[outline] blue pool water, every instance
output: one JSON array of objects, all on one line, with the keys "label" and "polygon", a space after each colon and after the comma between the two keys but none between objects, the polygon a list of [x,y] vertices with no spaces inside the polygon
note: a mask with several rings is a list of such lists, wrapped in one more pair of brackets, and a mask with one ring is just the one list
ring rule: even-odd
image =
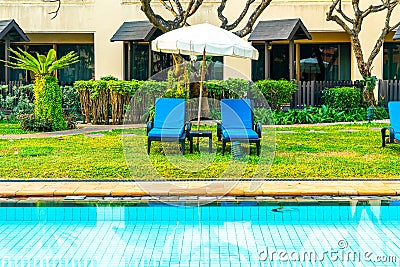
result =
[{"label": "blue pool water", "polygon": [[224,202],[206,206],[173,206],[157,203],[114,204],[100,203],[83,204],[79,203],[34,203],[21,205],[17,203],[0,206],[0,266],[260,266],[400,266],[400,208],[395,200],[384,203],[371,201],[348,201],[334,204],[330,202],[306,203],[284,203]]}]

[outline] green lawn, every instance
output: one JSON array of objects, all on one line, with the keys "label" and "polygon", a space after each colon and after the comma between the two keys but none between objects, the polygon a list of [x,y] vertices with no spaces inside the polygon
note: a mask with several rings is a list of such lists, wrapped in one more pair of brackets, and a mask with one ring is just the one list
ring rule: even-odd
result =
[{"label": "green lawn", "polygon": [[[106,133],[100,137],[89,137],[82,135],[54,138],[11,140],[0,140],[0,177],[25,179],[30,178],[110,179],[142,179],[146,180],[161,179],[180,179],[220,177],[229,178],[256,177],[291,178],[400,178],[400,145],[391,144],[381,149],[380,131],[370,129],[381,128],[382,124],[355,125],[308,127],[294,127],[276,128],[276,141],[268,128],[263,128],[268,134],[263,137],[262,157],[256,157],[252,148],[252,155],[241,160],[230,160],[230,145],[225,156],[220,155],[220,144],[214,137],[214,145],[218,147],[217,154],[198,153],[181,156],[174,145],[168,150],[166,156],[161,153],[162,149],[159,142],[153,143],[150,157],[146,156],[146,139],[144,129],[136,129],[123,132],[136,135],[120,138],[121,130]],[[268,147],[275,141],[277,145],[274,158],[268,154]],[[201,139],[201,147],[206,148],[206,139]],[[273,165],[269,164],[273,160]]]},{"label": "green lawn", "polygon": [[21,129],[20,125],[15,123],[11,123],[3,121],[0,120],[0,135],[5,134],[22,134],[27,133],[27,132]]}]

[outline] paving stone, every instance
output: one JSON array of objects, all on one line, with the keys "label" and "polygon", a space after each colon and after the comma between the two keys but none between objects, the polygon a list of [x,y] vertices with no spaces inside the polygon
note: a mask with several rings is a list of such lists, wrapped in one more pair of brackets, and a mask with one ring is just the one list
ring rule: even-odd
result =
[{"label": "paving stone", "polygon": [[198,197],[196,196],[182,196],[184,197],[179,197],[179,200],[185,201],[186,200],[193,200],[191,201],[195,200],[198,200]]},{"label": "paving stone", "polygon": [[123,197],[123,200],[126,201],[136,201],[141,200],[141,197]]},{"label": "paving stone", "polygon": [[118,197],[104,197],[103,199],[106,201],[116,201],[121,200],[124,198]]},{"label": "paving stone", "polygon": [[[348,201],[351,198],[342,196],[358,197],[362,197],[362,199],[379,200],[376,196],[394,196],[390,199],[396,200],[396,195],[400,195],[400,181],[394,181],[301,181],[266,181],[260,182],[260,187],[255,190],[250,191],[251,187],[249,182],[235,182],[228,185],[226,181],[213,183],[199,182],[189,182],[171,183],[155,182],[147,184],[131,182],[127,183],[115,182],[6,182],[0,182],[0,201],[3,202],[9,198],[49,197],[49,199],[56,197],[65,197],[64,200],[81,200],[85,196],[90,200],[94,200],[105,197],[113,197],[106,199],[113,200],[117,199],[124,200],[136,200],[155,199],[167,201],[188,201],[194,199],[198,201],[212,201],[216,200],[225,201],[230,198],[220,196],[227,196],[233,199],[238,199],[236,197],[250,196],[259,201],[268,200],[272,200],[275,195],[278,200],[284,197],[302,197],[314,199],[320,201],[332,199]],[[139,185],[150,188],[153,184],[157,191],[153,194],[143,191]]]},{"label": "paving stone", "polygon": [[63,199],[66,200],[83,200],[87,197],[83,195],[81,196],[67,196]]},{"label": "paving stone", "polygon": [[101,201],[104,199],[101,197],[86,197],[85,200],[88,201]]},{"label": "paving stone", "polygon": [[199,196],[199,201],[213,201],[217,200],[217,197],[213,196]]},{"label": "paving stone", "polygon": [[236,201],[237,200],[236,197],[232,196],[224,196],[220,198],[219,201]]},{"label": "paving stone", "polygon": [[274,200],[275,198],[274,197],[266,196],[256,196],[255,199],[258,200]]}]

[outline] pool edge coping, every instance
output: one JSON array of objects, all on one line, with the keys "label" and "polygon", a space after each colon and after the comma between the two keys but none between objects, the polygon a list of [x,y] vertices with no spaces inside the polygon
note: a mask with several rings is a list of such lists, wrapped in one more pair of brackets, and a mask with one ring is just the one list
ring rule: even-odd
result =
[{"label": "pool edge coping", "polygon": [[285,196],[394,196],[400,195],[400,180],[379,180],[370,181],[352,180],[345,181],[341,180],[329,181],[303,181],[299,180],[281,181],[274,180],[268,181],[257,180],[251,181],[180,181],[144,182],[122,181],[25,181],[0,181],[0,198],[52,197],[82,196],[95,197],[137,197],[154,196],[158,197],[175,196],[188,197],[192,196],[209,197],[229,196],[236,197],[249,197],[266,196],[266,197]]}]

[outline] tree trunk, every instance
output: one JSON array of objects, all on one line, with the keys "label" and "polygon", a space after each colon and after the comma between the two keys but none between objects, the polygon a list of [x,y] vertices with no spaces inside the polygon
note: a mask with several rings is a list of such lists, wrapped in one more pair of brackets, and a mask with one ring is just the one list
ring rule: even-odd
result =
[{"label": "tree trunk", "polygon": [[[361,48],[361,44],[359,40],[358,36],[352,36],[351,38],[352,44],[352,48],[354,52],[360,73],[364,79],[367,78],[371,77],[371,64],[365,63],[364,60],[363,53]],[[364,85],[363,92],[362,96],[364,105],[369,106],[373,106],[375,105],[375,101],[374,90],[370,90]]]}]

